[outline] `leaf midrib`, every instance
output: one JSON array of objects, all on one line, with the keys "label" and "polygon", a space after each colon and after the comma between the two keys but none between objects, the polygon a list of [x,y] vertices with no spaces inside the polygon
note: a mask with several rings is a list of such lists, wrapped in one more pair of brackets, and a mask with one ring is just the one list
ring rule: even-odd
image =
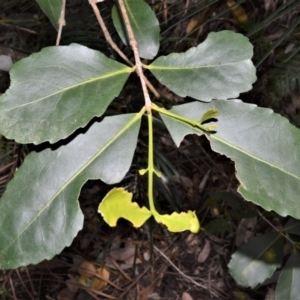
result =
[{"label": "leaf midrib", "polygon": [[[30,102],[25,103],[8,109],[3,109],[0,113],[6,112],[25,107],[31,105],[33,105],[37,103],[46,99],[65,92],[75,88],[77,88],[83,85],[97,81],[106,79],[112,77],[125,74],[126,73],[131,73],[132,69],[128,67],[126,67],[126,69],[121,70],[100,76],[87,80],[81,82],[67,87],[60,90],[51,94],[49,94],[45,96]],[[32,80],[28,80],[28,82],[35,82],[40,80],[34,80],[30,79]],[[27,81],[23,81],[22,83],[26,82]]]},{"label": "leaf midrib", "polygon": [[138,27],[138,23],[134,17],[134,13],[133,15],[132,11],[129,6],[128,1],[125,1],[125,3],[126,9],[131,18],[131,19],[133,22],[140,35],[142,35],[142,33],[139,26]]},{"label": "leaf midrib", "polygon": [[150,70],[156,69],[161,70],[183,70],[198,69],[209,68],[213,68],[217,67],[219,68],[223,66],[238,64],[242,62],[251,61],[250,59],[248,59],[244,60],[235,62],[227,63],[223,63],[207,65],[191,66],[185,66],[181,67],[175,66],[160,66],[153,64],[146,66],[144,64],[144,67]]},{"label": "leaf midrib", "polygon": [[[212,139],[229,147],[253,159],[261,162],[284,173],[300,181],[300,177],[281,168],[280,167],[273,164],[268,161],[253,155],[249,152],[246,151],[240,147],[237,146],[225,141],[226,140],[220,137],[216,135],[218,134],[212,134],[206,133],[200,129],[184,122],[180,120],[173,118],[169,116],[164,116],[166,117],[176,121],[188,127],[193,129],[193,131],[187,134],[193,134],[197,132],[199,134],[205,134],[208,139],[210,140]],[[230,157],[231,156],[222,152],[218,152],[226,156]],[[176,111],[173,112],[177,113]],[[183,139],[182,137],[181,142]],[[217,150],[213,150],[216,151],[217,153]]]},{"label": "leaf midrib", "polygon": [[[245,150],[230,143],[221,138],[216,135],[212,134],[212,135],[205,134],[208,138],[209,139],[214,139],[219,142],[224,144],[229,147],[234,149],[244,154],[245,155],[263,163],[270,166],[271,167],[281,171],[290,176],[295,178],[300,181],[300,177],[289,172],[284,169],[280,168],[280,167],[273,164],[256,156],[255,156],[249,152],[245,151]],[[223,154],[230,157],[228,154],[222,153]]]}]

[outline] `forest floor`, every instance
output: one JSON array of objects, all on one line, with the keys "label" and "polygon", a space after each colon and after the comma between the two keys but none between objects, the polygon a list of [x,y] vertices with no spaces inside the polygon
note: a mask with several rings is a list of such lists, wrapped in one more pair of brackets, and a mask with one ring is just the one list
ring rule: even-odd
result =
[{"label": "forest floor", "polygon": [[[168,133],[162,129],[156,129],[157,163],[165,173],[166,180],[157,182],[157,204],[169,211],[173,201],[177,203],[182,211],[195,210],[201,222],[201,231],[197,234],[186,232],[171,234],[163,226],[151,221],[141,228],[135,228],[128,222],[121,220],[114,229],[106,225],[97,210],[100,201],[108,191],[108,187],[100,181],[88,181],[82,189],[79,201],[84,215],[84,226],[72,244],[51,260],[15,270],[0,271],[0,299],[37,300],[41,299],[74,300],[105,299],[202,300],[217,299],[248,300],[273,299],[278,273],[254,289],[249,289],[238,286],[230,275],[227,266],[233,253],[254,235],[274,230],[268,222],[280,226],[282,220],[274,213],[267,213],[242,199],[237,192],[239,183],[235,176],[234,163],[225,157],[211,151],[209,143],[204,137],[190,136],[177,148]],[[243,1],[235,10],[227,8],[233,1],[210,1],[177,0],[171,1],[150,1],[161,23],[161,53],[182,52],[202,42],[209,32],[227,29],[246,34],[277,10],[284,1]],[[271,52],[270,47],[283,35],[297,12],[292,11],[273,22],[261,27],[260,31],[250,38],[255,48],[254,62],[259,63],[257,80],[252,91],[240,95],[243,101],[270,108],[287,117],[294,125],[299,125],[300,96],[287,85],[284,92],[276,90],[276,80],[280,80],[280,55],[293,44],[293,36],[287,36],[285,41]],[[15,62],[46,46],[55,45],[56,32],[33,0],[2,0],[0,14],[0,54],[10,55]],[[100,32],[87,0],[67,0],[67,25],[63,32],[61,44],[81,43],[103,51],[111,55],[111,51]],[[9,180],[28,152],[35,149],[32,145],[19,145],[2,137],[6,149],[1,149],[0,176],[1,194]],[[113,109],[134,109],[134,102],[142,93],[137,87],[135,79],[131,79],[122,95],[122,101],[116,101]],[[145,182],[137,176],[136,170],[132,168],[125,180],[126,185],[134,185],[138,192],[145,190]],[[137,163],[143,153],[147,151],[142,127],[140,139],[133,164]],[[191,99],[183,99],[160,87],[159,92],[174,103],[182,103]],[[0,93],[4,93],[9,84],[8,72],[0,72]],[[113,30],[109,14],[111,6],[106,0],[103,9],[108,27]],[[266,53],[266,58],[260,63]]]}]

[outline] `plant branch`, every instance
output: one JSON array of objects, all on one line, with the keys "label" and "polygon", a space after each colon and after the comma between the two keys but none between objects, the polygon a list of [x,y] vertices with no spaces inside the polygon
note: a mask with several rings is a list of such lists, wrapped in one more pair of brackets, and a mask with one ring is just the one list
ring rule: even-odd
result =
[{"label": "plant branch", "polygon": [[100,26],[104,34],[106,41],[109,43],[113,50],[115,50],[124,61],[131,66],[133,66],[133,64],[128,58],[121,50],[112,39],[101,15],[101,13],[96,4],[96,1],[98,0],[89,0],[89,3],[91,6],[97,19]]},{"label": "plant branch", "polygon": [[61,38],[62,32],[62,27],[66,25],[65,18],[65,14],[66,0],[62,0],[62,4],[60,16],[59,21],[59,25],[57,37],[56,42],[56,46],[59,46]]},{"label": "plant branch", "polygon": [[[135,66],[134,65],[117,45],[113,40],[109,32],[101,15],[101,13],[96,3],[101,2],[103,1],[95,0],[89,0],[89,4],[91,5],[95,15],[102,30],[104,34],[106,40],[112,48],[114,50],[115,50],[124,61],[131,66]],[[156,98],[160,98],[159,94],[153,86],[143,74],[143,76],[147,86],[152,92]]]},{"label": "plant branch", "polygon": [[153,103],[152,104],[152,109],[158,112],[168,116],[177,120],[183,122],[199,129],[204,133],[215,130],[217,128],[217,124],[211,124],[213,125],[206,124],[202,125],[201,122],[202,122],[200,117],[198,121],[197,121],[187,118],[184,117],[171,112],[171,111],[165,109],[158,106]]},{"label": "plant branch", "polygon": [[129,42],[134,54],[136,69],[137,67],[137,72],[140,78],[140,80],[144,96],[145,102],[145,106],[148,113],[151,113],[151,102],[150,98],[146,84],[145,78],[143,72],[142,66],[142,62],[141,62],[138,50],[138,45],[135,38],[129,19],[123,0],[118,0],[119,5],[126,29],[128,34],[129,40]]}]

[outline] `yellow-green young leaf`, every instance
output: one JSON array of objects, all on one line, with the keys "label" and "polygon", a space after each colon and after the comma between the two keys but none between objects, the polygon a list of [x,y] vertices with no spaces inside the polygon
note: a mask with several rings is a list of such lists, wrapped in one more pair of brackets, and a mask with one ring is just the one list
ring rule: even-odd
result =
[{"label": "yellow-green young leaf", "polygon": [[200,123],[204,122],[210,119],[215,118],[219,116],[219,113],[217,109],[213,108],[211,109],[210,109],[203,114],[200,120]]},{"label": "yellow-green young leaf", "polygon": [[107,194],[100,204],[98,210],[102,215],[105,221],[111,226],[116,226],[117,220],[120,218],[124,218],[132,223],[136,227],[141,227],[145,222],[152,214],[146,207],[139,207],[137,203],[131,201],[132,199],[132,193],[129,192],[122,188],[114,188]]},{"label": "yellow-green young leaf", "polygon": [[174,212],[170,215],[166,214],[164,215],[154,214],[155,220],[159,223],[165,224],[170,232],[181,232],[186,230],[190,230],[193,234],[199,232],[200,228],[200,224],[198,219],[194,211],[187,211],[189,212],[184,212],[178,213]]}]

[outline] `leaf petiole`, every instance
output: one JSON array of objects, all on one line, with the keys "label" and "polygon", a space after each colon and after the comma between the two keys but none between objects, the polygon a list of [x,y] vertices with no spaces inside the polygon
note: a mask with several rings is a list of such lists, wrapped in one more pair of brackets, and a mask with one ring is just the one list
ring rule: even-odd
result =
[{"label": "leaf petiole", "polygon": [[216,117],[219,115],[217,109],[213,108],[204,113],[202,117],[197,121],[187,118],[184,117],[171,112],[170,110],[167,110],[158,106],[153,103],[152,104],[152,109],[158,112],[190,125],[194,127],[196,127],[205,132],[212,131],[216,129],[217,128],[217,124],[202,124],[203,122]]},{"label": "leaf petiole", "polygon": [[151,110],[147,112],[148,120],[148,171],[148,194],[149,204],[150,210],[154,217],[157,213],[154,203],[153,188],[153,176],[156,171],[154,167],[154,159],[153,155],[154,151],[153,136],[153,123],[152,112]]}]

